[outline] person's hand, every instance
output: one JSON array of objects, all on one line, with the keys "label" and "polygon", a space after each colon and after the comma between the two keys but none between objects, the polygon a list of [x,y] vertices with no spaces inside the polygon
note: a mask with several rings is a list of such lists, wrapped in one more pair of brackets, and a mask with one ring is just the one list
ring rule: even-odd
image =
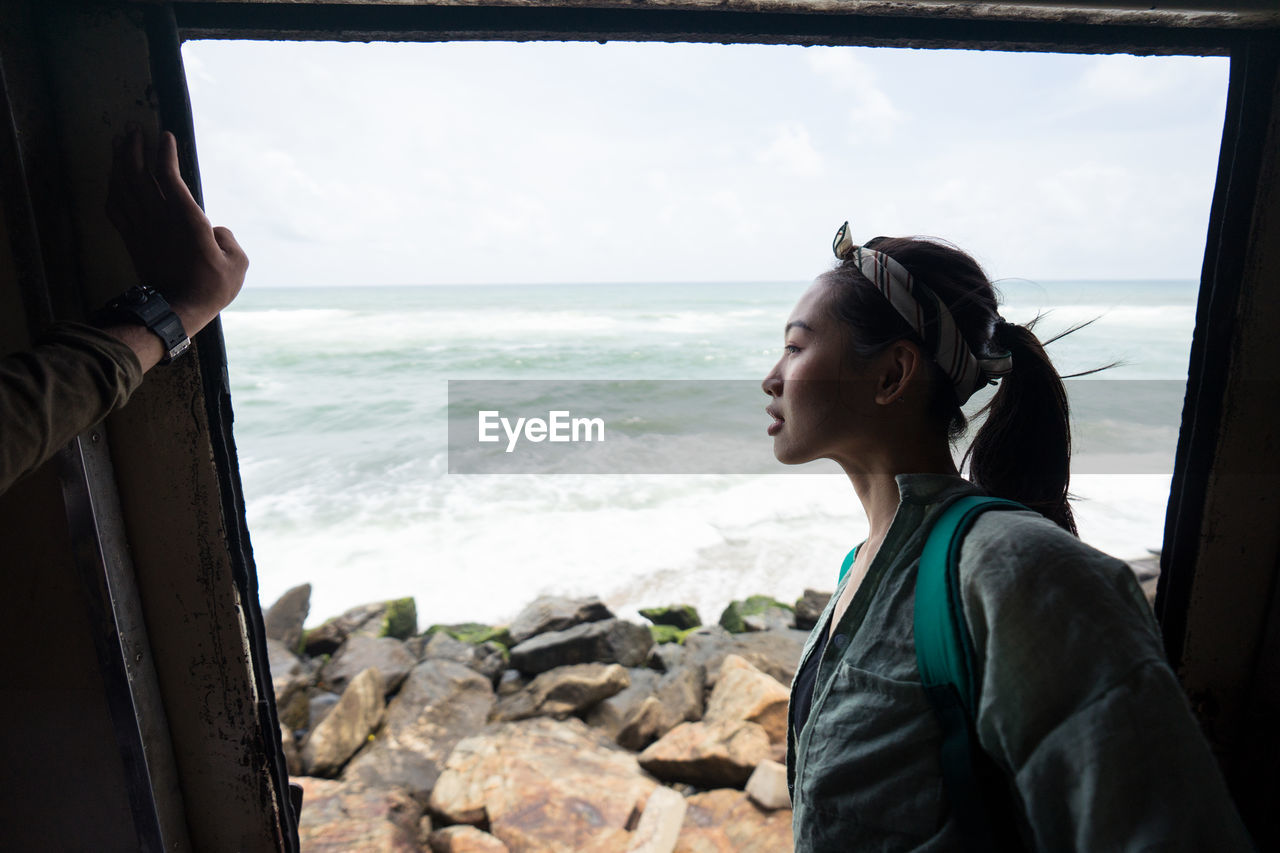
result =
[{"label": "person's hand", "polygon": [[116,141],[107,202],[107,214],[124,241],[142,283],[160,290],[180,319],[188,335],[192,337],[237,296],[243,284],[249,260],[228,228],[213,227],[180,176],[175,136],[168,132],[162,133],[153,158],[139,129],[134,129]]}]

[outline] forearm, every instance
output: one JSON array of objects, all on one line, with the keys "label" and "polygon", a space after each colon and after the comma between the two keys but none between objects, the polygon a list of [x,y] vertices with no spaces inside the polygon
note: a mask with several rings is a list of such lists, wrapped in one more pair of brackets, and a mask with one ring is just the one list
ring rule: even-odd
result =
[{"label": "forearm", "polygon": [[[144,373],[162,361],[165,355],[165,347],[158,335],[139,324],[114,324],[101,328],[104,332],[115,338],[130,349],[138,360]],[[188,335],[193,337],[219,313],[221,306],[173,304],[171,308],[178,317]]]},{"label": "forearm", "polygon": [[111,325],[102,329],[132,351],[139,363],[142,372],[145,373],[160,362],[165,354],[163,343],[155,333],[140,325]]},{"label": "forearm", "polygon": [[109,412],[123,404],[142,380],[143,368],[158,361],[162,353],[159,339],[144,328],[121,326],[103,331],[77,324],[61,324],[52,328],[41,344],[31,350],[0,358],[0,493],[6,490],[13,482],[45,461],[79,432],[103,419]]}]

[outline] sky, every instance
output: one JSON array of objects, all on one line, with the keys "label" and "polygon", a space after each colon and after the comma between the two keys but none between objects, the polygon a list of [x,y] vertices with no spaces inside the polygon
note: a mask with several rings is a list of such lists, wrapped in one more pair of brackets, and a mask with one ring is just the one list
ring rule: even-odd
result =
[{"label": "sky", "polygon": [[831,266],[830,238],[846,218],[856,236],[931,234],[972,252],[994,279],[1198,279],[1226,98],[1226,58],[1101,56],[867,48],[637,43],[533,43],[361,44],[208,41],[183,46],[206,207],[214,223],[230,226],[251,257],[249,286],[807,280]]}]

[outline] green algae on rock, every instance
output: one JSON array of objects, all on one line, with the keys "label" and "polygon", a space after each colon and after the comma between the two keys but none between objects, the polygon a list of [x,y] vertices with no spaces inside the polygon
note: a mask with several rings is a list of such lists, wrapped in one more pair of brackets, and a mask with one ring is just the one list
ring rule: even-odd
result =
[{"label": "green algae on rock", "polygon": [[683,629],[670,624],[659,623],[650,625],[649,629],[656,644],[677,643],[683,643],[685,637],[699,626],[693,626]]},{"label": "green algae on rock", "polygon": [[657,626],[672,626],[678,629],[685,630],[697,627],[702,624],[700,617],[695,607],[685,604],[675,604],[663,607],[639,609],[639,614]]},{"label": "green algae on rock", "polygon": [[794,606],[776,600],[766,595],[753,595],[744,600],[731,601],[722,613],[718,624],[732,633],[743,633],[750,630],[761,630],[752,627],[745,621],[750,617],[763,617],[769,615],[771,610],[784,611],[788,614],[794,614],[795,610]]},{"label": "green algae on rock", "polygon": [[436,624],[429,627],[423,633],[428,636],[442,631],[456,639],[474,645],[481,645],[487,642],[492,642],[502,647],[505,656],[514,643],[506,625],[491,626],[480,623],[458,623],[456,624]]},{"label": "green algae on rock", "polygon": [[417,619],[415,598],[409,597],[388,601],[382,624],[381,636],[394,638],[400,640],[405,640],[417,632]]}]

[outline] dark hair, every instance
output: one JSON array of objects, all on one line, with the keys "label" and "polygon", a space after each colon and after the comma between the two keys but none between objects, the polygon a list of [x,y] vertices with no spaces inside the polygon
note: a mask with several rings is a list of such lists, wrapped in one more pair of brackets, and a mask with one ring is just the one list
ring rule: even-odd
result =
[{"label": "dark hair", "polygon": [[[957,247],[935,239],[877,237],[865,245],[894,259],[945,302],[969,348],[979,357],[1009,351],[1013,358],[1013,371],[1002,379],[992,400],[982,409],[987,414],[967,454],[970,480],[990,494],[1024,503],[1074,534],[1077,530],[1068,499],[1070,448],[1069,406],[1062,380],[1031,327],[1006,323],[999,317],[995,290],[976,261]],[[850,351],[861,359],[874,356],[896,341],[908,338],[929,353],[923,340],[860,271],[855,262],[846,259],[829,275],[837,285],[833,305],[835,314],[850,330]],[[963,436],[968,424],[949,378],[934,362],[934,392],[929,411],[952,442]]]}]

